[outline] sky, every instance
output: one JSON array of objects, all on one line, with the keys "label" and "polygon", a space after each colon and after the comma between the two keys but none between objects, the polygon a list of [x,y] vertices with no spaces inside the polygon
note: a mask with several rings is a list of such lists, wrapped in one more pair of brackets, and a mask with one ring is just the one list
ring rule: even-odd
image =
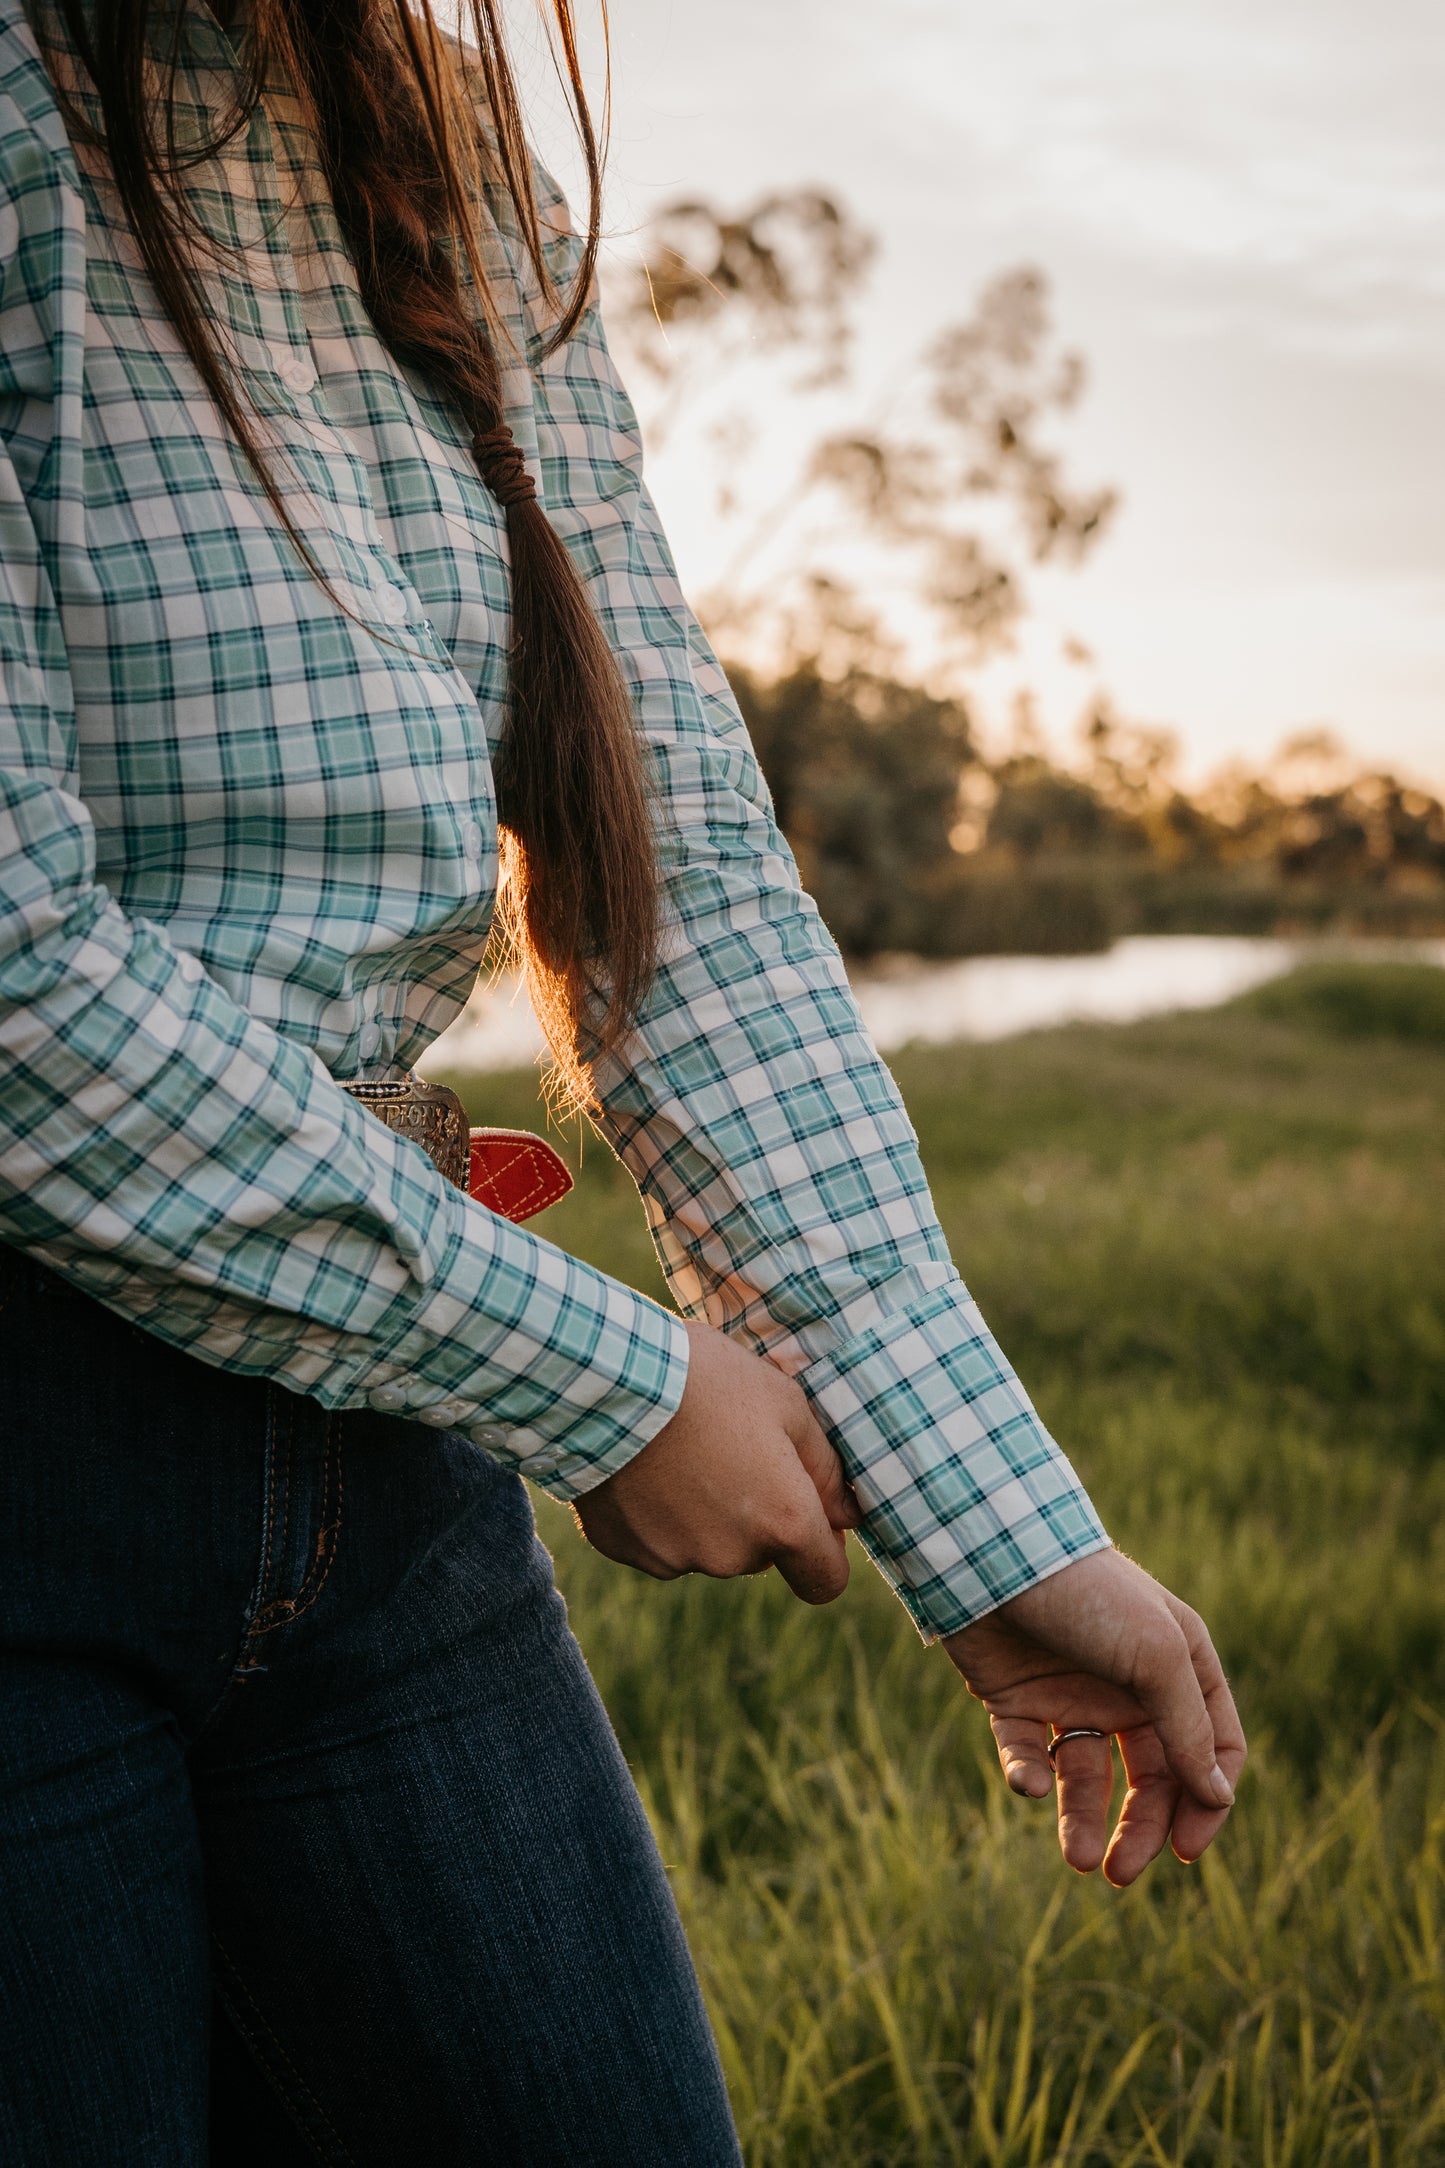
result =
[{"label": "sky", "polygon": [[[620,253],[655,205],[687,192],[736,208],[768,189],[813,184],[839,193],[880,238],[880,256],[860,310],[859,368],[878,377],[968,307],[983,280],[1004,266],[1032,261],[1050,276],[1061,335],[1088,357],[1090,386],[1063,439],[1074,480],[1116,484],[1124,500],[1113,530],[1083,571],[1045,582],[1015,672],[1036,686],[1057,737],[1097,682],[1129,719],[1177,728],[1194,773],[1236,756],[1262,760],[1286,733],[1329,724],[1360,754],[1445,785],[1445,126],[1445,9],[1430,0],[808,0],[611,0],[614,108],[606,219]],[[687,585],[701,587],[712,569],[709,494],[685,457],[664,449],[652,476]],[[1058,661],[1062,632],[1085,641],[1097,662],[1084,674]],[[537,100],[543,151],[567,168],[554,111]]]}]

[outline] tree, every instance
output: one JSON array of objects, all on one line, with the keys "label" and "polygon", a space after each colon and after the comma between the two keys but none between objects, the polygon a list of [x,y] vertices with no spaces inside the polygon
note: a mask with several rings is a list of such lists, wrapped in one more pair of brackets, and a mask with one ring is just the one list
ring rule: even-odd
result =
[{"label": "tree", "polygon": [[[1026,604],[1029,566],[1080,561],[1103,534],[1117,501],[1112,489],[1074,489],[1046,438],[1049,423],[1075,406],[1086,380],[1082,358],[1056,341],[1045,274],[1023,267],[990,280],[969,316],[938,334],[904,371],[904,392],[885,402],[897,422],[884,428],[856,409],[853,311],[876,244],[836,198],[816,190],[770,195],[734,214],[692,197],[665,206],[644,230],[641,258],[624,281],[612,312],[652,394],[647,424],[654,443],[674,431],[686,412],[698,422],[715,470],[717,509],[737,538],[726,572],[703,606],[711,628],[730,651],[786,669],[814,653],[820,597],[854,610],[857,560],[882,561],[929,618],[939,666],[956,671],[1007,644]],[[789,400],[802,425],[787,432],[791,453],[782,463],[759,410]],[[738,477],[764,438],[767,470],[748,491]]]},{"label": "tree", "polygon": [[814,661],[804,661],[780,679],[768,682],[739,667],[732,672],[734,687],[771,790],[778,819],[797,856],[803,881],[844,951],[863,958],[885,950],[931,949],[935,901],[929,890],[930,876],[957,859],[949,841],[960,772],[974,757],[969,717],[963,705],[858,669],[836,680],[825,676]]}]

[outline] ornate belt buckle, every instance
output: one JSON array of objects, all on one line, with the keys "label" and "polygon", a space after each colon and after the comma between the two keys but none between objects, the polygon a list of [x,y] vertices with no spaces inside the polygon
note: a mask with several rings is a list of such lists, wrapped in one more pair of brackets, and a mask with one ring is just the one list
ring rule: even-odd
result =
[{"label": "ornate belt buckle", "polygon": [[427,1081],[413,1072],[398,1082],[350,1081],[341,1087],[390,1128],[419,1144],[446,1179],[465,1191],[469,1186],[471,1171],[470,1123],[461,1098],[448,1087]]}]

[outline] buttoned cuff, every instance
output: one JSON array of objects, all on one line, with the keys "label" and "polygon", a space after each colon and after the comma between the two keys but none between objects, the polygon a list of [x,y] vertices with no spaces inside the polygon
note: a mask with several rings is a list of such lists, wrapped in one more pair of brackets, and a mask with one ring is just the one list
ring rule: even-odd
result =
[{"label": "buttoned cuff", "polygon": [[1045,1428],[963,1284],[956,1280],[850,1340],[804,1370],[799,1379],[842,1459],[865,1514],[860,1538],[929,1641],[959,1630],[1063,1566],[1109,1545],[1109,1539],[1073,1467]]}]

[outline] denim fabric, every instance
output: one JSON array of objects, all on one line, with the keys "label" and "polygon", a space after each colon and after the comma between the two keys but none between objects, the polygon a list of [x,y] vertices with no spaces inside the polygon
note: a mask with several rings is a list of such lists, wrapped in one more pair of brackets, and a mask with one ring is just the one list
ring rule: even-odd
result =
[{"label": "denim fabric", "polygon": [[521,1483],[462,1438],[372,1413],[335,1414],[266,1382],[235,1378],[168,1348],[9,1250],[0,1249],[0,2159],[7,2168],[282,2167],[317,2161],[380,2168],[426,2163],[629,2168],[735,2163],[739,2157],[712,2040],[674,1907],[636,1793],[565,1618]]}]

